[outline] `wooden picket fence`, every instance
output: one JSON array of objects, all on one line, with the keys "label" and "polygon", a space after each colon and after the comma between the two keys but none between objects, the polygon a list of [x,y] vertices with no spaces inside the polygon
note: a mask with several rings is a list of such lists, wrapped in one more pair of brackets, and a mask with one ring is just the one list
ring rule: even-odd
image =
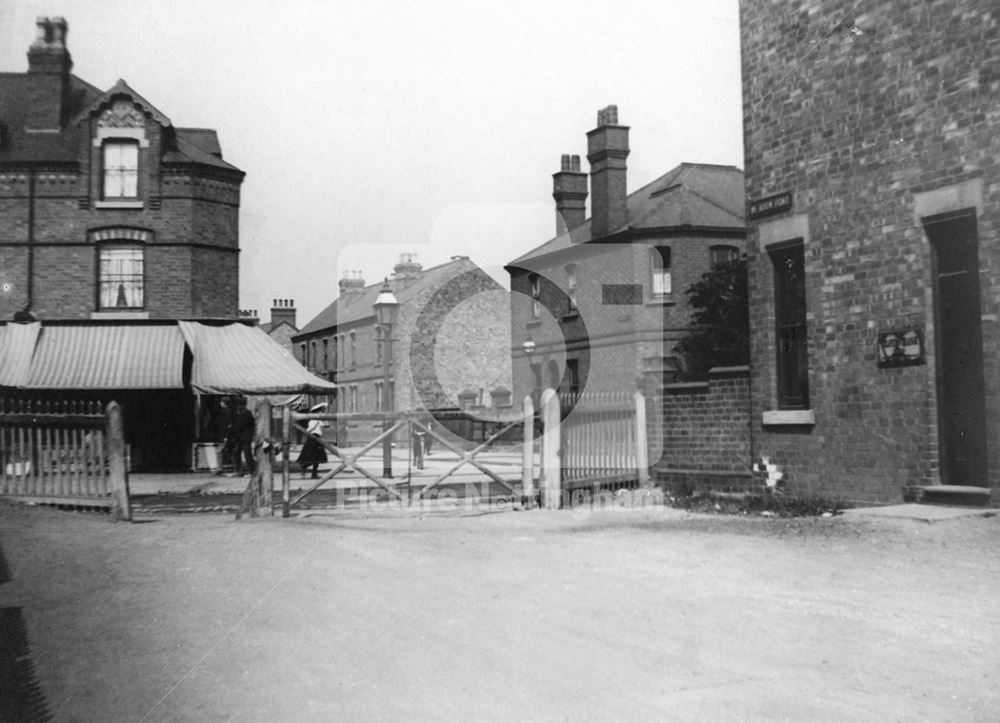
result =
[{"label": "wooden picket fence", "polygon": [[41,401],[21,399],[0,399],[0,495],[40,504],[109,508],[118,517],[130,520],[131,514],[120,406],[113,401],[104,411],[98,401]]}]

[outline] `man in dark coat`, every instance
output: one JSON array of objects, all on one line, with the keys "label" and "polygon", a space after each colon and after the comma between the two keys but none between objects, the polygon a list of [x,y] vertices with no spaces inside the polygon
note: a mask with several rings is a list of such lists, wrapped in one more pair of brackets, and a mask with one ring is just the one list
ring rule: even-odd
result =
[{"label": "man in dark coat", "polygon": [[253,415],[247,407],[247,403],[245,397],[240,397],[237,401],[237,409],[233,426],[233,436],[235,447],[233,458],[236,473],[238,476],[243,474],[243,461],[245,460],[248,472],[252,474],[255,468],[252,446],[256,427],[256,423]]}]

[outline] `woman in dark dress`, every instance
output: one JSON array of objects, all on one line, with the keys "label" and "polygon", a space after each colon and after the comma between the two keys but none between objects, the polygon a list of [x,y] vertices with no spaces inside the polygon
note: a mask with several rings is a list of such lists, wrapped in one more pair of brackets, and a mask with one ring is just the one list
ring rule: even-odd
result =
[{"label": "woman in dark dress", "polygon": [[[297,461],[304,477],[308,468],[312,468],[312,479],[318,479],[318,465],[327,462],[326,450],[319,441],[324,428],[330,426],[324,420],[314,419],[309,421],[306,438]],[[318,413],[326,410],[326,404],[318,404],[310,409],[310,413]]]}]

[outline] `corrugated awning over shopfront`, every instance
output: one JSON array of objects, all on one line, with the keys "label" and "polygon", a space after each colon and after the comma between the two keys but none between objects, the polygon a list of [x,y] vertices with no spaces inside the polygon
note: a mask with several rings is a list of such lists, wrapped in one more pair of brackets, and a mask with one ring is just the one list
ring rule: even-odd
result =
[{"label": "corrugated awning over shopfront", "polygon": [[24,386],[27,382],[31,366],[32,358],[41,326],[38,322],[26,324],[16,323],[0,325],[0,386],[17,387]]},{"label": "corrugated awning over shopfront", "polygon": [[0,325],[0,386],[28,389],[94,390],[101,389],[184,389],[184,349],[189,347],[193,358],[190,385],[195,392],[260,394],[277,393],[327,393],[337,386],[309,373],[289,354],[259,329],[236,323],[219,326],[190,322],[171,324],[46,324],[35,323]]},{"label": "corrugated awning over shopfront", "polygon": [[176,326],[103,326],[43,326],[36,344],[27,381],[22,387],[30,389],[70,389],[91,390],[114,389],[183,389],[183,368],[184,340]]},{"label": "corrugated awning over shopfront", "polygon": [[193,356],[191,375],[191,387],[196,391],[208,394],[244,393],[249,394],[326,393],[335,390],[336,385],[312,374],[299,364],[289,353],[258,328],[239,324],[212,326],[196,322],[180,321],[178,325]]}]

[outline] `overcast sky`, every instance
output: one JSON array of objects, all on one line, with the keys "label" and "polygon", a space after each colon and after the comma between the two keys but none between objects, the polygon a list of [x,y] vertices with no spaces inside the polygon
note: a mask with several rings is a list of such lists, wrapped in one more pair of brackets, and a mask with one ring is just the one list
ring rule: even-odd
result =
[{"label": "overcast sky", "polygon": [[294,298],[302,327],[337,296],[337,281],[345,270],[359,270],[370,284],[389,274],[401,251],[415,252],[426,267],[464,254],[506,283],[502,265],[553,236],[555,225],[551,178],[563,153],[586,155],[585,133],[595,126],[597,109],[617,103],[620,122],[631,127],[628,184],[633,191],[683,161],[742,165],[738,0],[411,1],[241,0],[1,0],[0,5],[0,71],[25,72],[37,15],[66,17],[75,74],[104,91],[121,78],[180,127],[216,128],[225,159],[245,171],[241,210],[241,308],[257,308],[266,322],[272,298]]}]

